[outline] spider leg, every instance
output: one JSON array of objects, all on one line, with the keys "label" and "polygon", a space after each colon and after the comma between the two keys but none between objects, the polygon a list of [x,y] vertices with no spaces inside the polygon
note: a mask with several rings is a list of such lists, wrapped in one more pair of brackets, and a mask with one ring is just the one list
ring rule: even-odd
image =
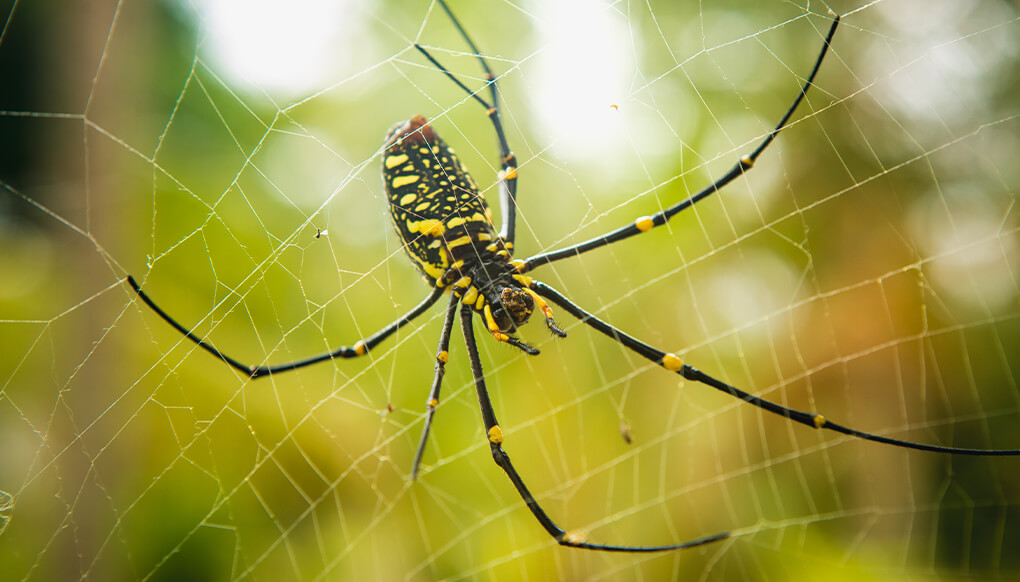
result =
[{"label": "spider leg", "polygon": [[731,169],[710,185],[688,198],[653,215],[639,217],[634,222],[587,241],[554,251],[538,254],[528,258],[517,268],[522,273],[542,265],[583,254],[590,251],[648,231],[667,222],[675,215],[717,192],[752,168],[757,159],[774,140],[787,123],[805,97],[827,53],[841,18],[836,15],[829,29],[822,48],[809,75],[792,104],[775,127],[751,153],[741,157]]},{"label": "spider leg", "polygon": [[500,117],[498,88],[495,77],[482,54],[444,0],[437,0],[446,13],[483,68],[491,96],[491,104],[482,98],[463,83],[418,43],[414,45],[429,61],[471,97],[484,106],[495,130],[499,144],[500,156],[501,211],[502,223],[499,235],[508,248],[512,249],[515,239],[517,176],[517,164],[515,156],[510,149]]},{"label": "spider leg", "polygon": [[826,419],[823,415],[799,411],[753,395],[712,377],[691,366],[685,364],[674,354],[657,349],[623,332],[586,311],[546,284],[535,281],[534,288],[537,293],[547,298],[581,321],[641,356],[668,370],[679,374],[686,379],[709,386],[766,411],[812,428],[829,430],[858,438],[898,447],[939,453],[984,456],[1019,456],[1020,449],[976,449],[949,447],[923,444],[880,436],[841,425]]},{"label": "spider leg", "polygon": [[504,470],[513,485],[526,504],[528,508],[548,534],[563,546],[600,551],[637,553],[656,552],[689,548],[725,539],[730,536],[729,531],[676,544],[657,546],[623,546],[589,543],[583,540],[582,536],[564,531],[552,520],[530,492],[502,446],[503,434],[496,419],[485,384],[483,372],[473,331],[473,320],[471,307],[465,304],[461,309],[461,321],[471,368],[482,415],[486,436],[495,463]]},{"label": "spider leg", "polygon": [[140,287],[131,275],[126,280],[143,302],[165,321],[190,340],[200,347],[218,358],[235,369],[254,379],[311,365],[322,361],[340,358],[352,358],[364,355],[396,331],[422,314],[435,303],[444,292],[443,288],[435,288],[423,301],[399,318],[368,337],[359,341],[352,346],[342,346],[330,352],[292,362],[270,366],[256,366],[246,365],[222,352],[211,344],[195,334],[172,318],[151,299]]},{"label": "spider leg", "polygon": [[440,389],[445,373],[445,365],[448,361],[450,337],[460,298],[451,292],[451,295],[437,352],[434,381],[428,398],[426,418],[417,451],[413,462],[411,476],[412,480],[417,478],[419,468],[431,427],[436,408],[439,403]]}]

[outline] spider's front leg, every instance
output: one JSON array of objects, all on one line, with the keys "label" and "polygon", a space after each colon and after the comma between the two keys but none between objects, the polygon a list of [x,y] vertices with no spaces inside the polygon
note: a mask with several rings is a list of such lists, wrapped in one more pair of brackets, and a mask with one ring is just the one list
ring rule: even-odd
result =
[{"label": "spider's front leg", "polygon": [[1020,456],[1020,449],[973,449],[931,445],[891,438],[862,431],[833,422],[821,414],[806,412],[790,408],[754,395],[719,380],[683,362],[677,355],[653,347],[625,333],[583,309],[554,289],[543,283],[535,282],[536,292],[552,301],[584,323],[636,353],[667,370],[678,374],[689,380],[711,387],[761,409],[807,427],[828,430],[857,438],[903,448],[940,453],[980,456]]},{"label": "spider's front leg", "polygon": [[691,196],[650,216],[642,216],[627,224],[595,238],[554,251],[540,253],[522,261],[518,271],[523,273],[545,264],[581,255],[585,253],[649,231],[654,228],[666,224],[671,218],[702,200],[715,194],[752,168],[761,154],[767,149],[787,124],[813,85],[814,80],[829,49],[841,17],[836,15],[827,33],[821,50],[811,71],[793,102],[776,125],[752,152],[744,155],[724,174],[708,186]]},{"label": "spider's front leg", "polygon": [[502,448],[504,440],[503,432],[496,419],[486,387],[473,330],[472,308],[465,304],[461,309],[461,322],[470,363],[480,407],[486,436],[494,462],[503,469],[514,487],[538,522],[557,543],[563,546],[600,551],[639,553],[656,552],[689,548],[729,538],[729,531],[676,544],[657,546],[627,546],[596,544],[584,541],[584,536],[563,530],[552,520],[534,497],[513,465],[508,454]]}]

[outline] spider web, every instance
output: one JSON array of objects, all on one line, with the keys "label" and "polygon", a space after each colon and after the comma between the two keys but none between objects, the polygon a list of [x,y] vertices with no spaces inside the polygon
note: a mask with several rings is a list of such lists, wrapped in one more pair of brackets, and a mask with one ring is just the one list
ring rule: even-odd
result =
[{"label": "spider web", "polygon": [[[409,480],[443,316],[438,306],[362,359],[323,364],[256,381],[246,380],[183,338],[139,301],[123,280],[130,273],[172,315],[244,363],[279,363],[313,355],[372,333],[416,304],[427,292],[390,227],[379,175],[382,136],[389,125],[420,112],[457,150],[497,211],[495,139],[483,111],[411,48],[420,41],[472,88],[483,86],[478,67],[438,6],[428,2],[331,4],[125,2],[9,5],[0,37],[0,193],[0,569],[5,579],[613,579],[818,577],[819,571],[871,577],[1016,576],[1020,563],[1020,467],[1015,459],[961,458],[906,451],[806,429],[670,375],[559,312],[569,338],[556,340],[538,323],[521,332],[543,352],[534,358],[478,334],[488,385],[513,460],[539,501],[562,527],[597,542],[654,546],[732,530],[733,538],[689,551],[644,555],[562,550],[543,532],[488,453],[460,331],[455,329],[443,395],[418,481]],[[600,317],[744,390],[863,430],[919,442],[981,448],[1020,448],[1018,231],[1018,13],[1011,3],[888,1],[831,3],[845,18],[809,99],[751,173],[660,229],[533,273]],[[788,107],[821,46],[830,6],[819,2],[453,3],[499,77],[507,133],[521,164],[517,250],[521,257],[588,239],[693,194],[758,143]]]}]

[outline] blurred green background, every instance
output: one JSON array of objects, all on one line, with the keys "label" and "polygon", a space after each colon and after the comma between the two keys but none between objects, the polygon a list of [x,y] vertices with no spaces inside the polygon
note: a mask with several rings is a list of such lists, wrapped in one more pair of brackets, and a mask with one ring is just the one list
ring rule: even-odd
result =
[{"label": "blurred green background", "polygon": [[[559,548],[539,527],[488,453],[460,332],[455,329],[443,396],[419,480],[409,481],[442,320],[439,306],[361,360],[324,364],[258,381],[247,380],[185,340],[136,299],[123,280],[131,273],[166,310],[227,353],[252,365],[296,360],[373,333],[428,293],[390,227],[379,173],[382,136],[397,121],[422,113],[460,154],[496,211],[496,142],[483,110],[411,48],[420,41],[472,88],[483,86],[477,65],[437,4],[353,1],[332,3],[154,2],[26,3],[8,5],[0,46],[0,576],[10,580],[441,579],[710,579],[1012,577],[1020,572],[1020,468],[1016,459],[960,458],[911,452],[811,431],[665,373],[560,313],[568,339],[552,339],[539,322],[522,331],[543,353],[533,358],[478,334],[489,388],[511,455],[532,491],[560,526],[602,543],[655,546],[733,529],[733,539],[693,550],[649,555],[604,554]],[[521,165],[517,253],[522,257],[586,239],[675,202],[706,185],[758,142],[788,107],[821,47],[829,9],[847,15],[808,100],[751,174],[652,233],[533,273],[611,323],[743,389],[860,429],[921,442],[980,448],[1020,448],[1018,238],[1020,25],[1015,4],[1007,2],[600,2],[451,2],[500,79],[507,133]]]}]

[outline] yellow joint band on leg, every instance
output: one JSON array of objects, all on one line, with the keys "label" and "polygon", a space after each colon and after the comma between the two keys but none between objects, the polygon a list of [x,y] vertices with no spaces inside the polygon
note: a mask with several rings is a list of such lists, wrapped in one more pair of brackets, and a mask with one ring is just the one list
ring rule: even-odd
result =
[{"label": "yellow joint band on leg", "polygon": [[368,351],[363,341],[358,341],[354,346],[354,350],[357,355],[365,355]]},{"label": "yellow joint band on leg", "polygon": [[501,428],[497,425],[493,425],[488,431],[488,437],[490,442],[498,445],[503,443],[503,434]]},{"label": "yellow joint band on leg", "polygon": [[642,216],[635,220],[635,224],[639,231],[646,232],[654,227],[654,223],[653,219],[649,216]]},{"label": "yellow joint band on leg", "polygon": [[741,165],[745,168],[750,168],[754,166],[754,160],[750,156],[745,154],[740,159]]},{"label": "yellow joint band on leg", "polygon": [[588,538],[586,534],[582,531],[572,531],[570,532],[565,532],[563,535],[563,539],[569,543],[574,544],[581,544],[586,542]]},{"label": "yellow joint band on leg", "polygon": [[447,351],[443,350],[438,353],[436,358],[439,363],[444,364],[448,363],[449,359],[449,355]]},{"label": "yellow joint band on leg", "polygon": [[522,285],[530,288],[534,281],[529,277],[525,275],[512,275],[513,279]]},{"label": "yellow joint band on leg", "polygon": [[517,168],[509,166],[503,170],[499,171],[499,178],[505,180],[511,180],[517,178]]},{"label": "yellow joint band on leg", "polygon": [[472,286],[465,292],[463,296],[463,300],[465,304],[474,304],[478,296],[478,292],[476,288]]},{"label": "yellow joint band on leg", "polygon": [[531,296],[536,304],[540,309],[546,319],[553,319],[553,311],[544,300],[536,293],[531,289],[527,287],[522,289]]},{"label": "yellow joint band on leg", "polygon": [[662,359],[662,366],[666,369],[673,372],[679,372],[683,367],[683,362],[679,357],[671,353],[666,353]]},{"label": "yellow joint band on leg", "polygon": [[815,428],[820,429],[824,427],[827,422],[824,416],[820,414],[816,414],[814,417],[814,422]]},{"label": "yellow joint band on leg", "polygon": [[436,399],[431,399],[427,402],[427,406],[430,408],[436,408],[440,402]]}]

